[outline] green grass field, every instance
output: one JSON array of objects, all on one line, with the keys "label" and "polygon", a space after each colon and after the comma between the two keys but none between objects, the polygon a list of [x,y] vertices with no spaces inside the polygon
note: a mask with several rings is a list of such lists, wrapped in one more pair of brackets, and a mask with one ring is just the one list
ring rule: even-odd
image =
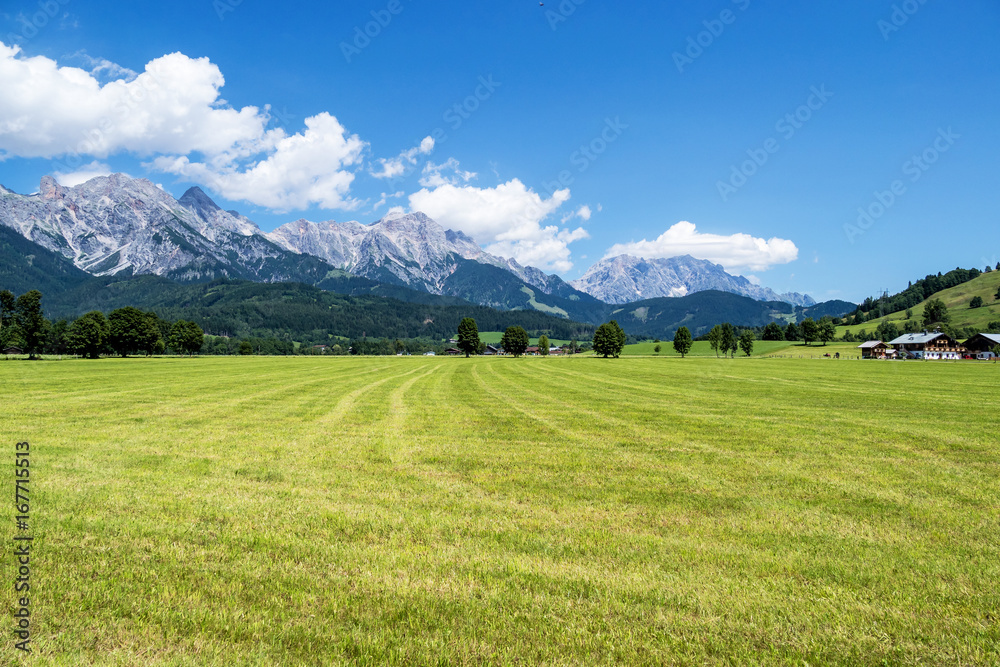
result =
[{"label": "green grass field", "polygon": [[[580,358],[182,358],[82,361],[0,361],[4,401],[3,446],[11,471],[16,441],[31,441],[32,625],[35,654],[21,661],[9,628],[3,634],[0,663],[43,665],[420,665],[425,664],[1000,665],[1000,453],[994,412],[1000,398],[1000,365],[989,363],[901,363],[769,358]],[[14,609],[14,562],[10,547],[0,559],[7,629]],[[8,536],[15,534],[12,502],[0,514]],[[7,474],[5,495],[13,497],[13,474]]]},{"label": "green grass field", "polygon": [[[487,344],[498,345],[500,342],[504,333],[499,331],[495,332],[480,332],[479,335],[480,339]],[[550,338],[550,345],[559,346],[570,343],[571,341],[567,339],[560,339]],[[537,345],[538,337],[531,337],[529,340],[531,345]]]}]

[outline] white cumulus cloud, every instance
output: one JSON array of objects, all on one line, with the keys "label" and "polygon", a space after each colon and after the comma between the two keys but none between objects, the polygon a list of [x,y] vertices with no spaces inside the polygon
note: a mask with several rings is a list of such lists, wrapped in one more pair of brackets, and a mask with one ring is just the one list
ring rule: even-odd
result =
[{"label": "white cumulus cloud", "polygon": [[449,158],[444,164],[436,164],[432,161],[428,161],[424,168],[419,182],[421,186],[428,188],[435,188],[444,185],[457,185],[461,183],[466,183],[476,177],[477,173],[461,170],[458,162],[455,158]]},{"label": "white cumulus cloud", "polygon": [[391,158],[380,158],[376,161],[380,164],[380,169],[369,172],[374,177],[380,179],[396,178],[405,175],[409,168],[416,165],[420,155],[427,155],[433,151],[435,144],[433,137],[428,136],[423,139],[419,145],[403,151],[398,156]]},{"label": "white cumulus cloud", "polygon": [[97,177],[110,175],[112,171],[109,165],[94,161],[72,172],[67,173],[57,171],[53,175],[57,182],[64,187],[72,187],[86,182]]},{"label": "white cumulus cloud", "polygon": [[[349,195],[356,165],[360,165],[366,144],[356,135],[350,135],[333,115],[322,113],[305,119],[305,130],[290,135],[283,129],[266,129],[270,121],[269,107],[230,108],[219,93],[226,81],[218,67],[206,58],[192,58],[177,52],[151,60],[140,74],[106,60],[84,56],[92,70],[63,66],[45,56],[24,57],[19,47],[0,44],[0,157],[61,158],[66,162],[59,170],[64,180],[94,169],[80,166],[86,157],[103,159],[122,152],[152,158],[143,166],[199,182],[222,196],[280,210],[302,209],[316,204],[324,208],[355,209],[360,203]],[[427,151],[433,148],[433,139],[427,138],[414,150]],[[103,84],[98,77],[114,79]]]},{"label": "white cumulus cloud", "polygon": [[231,155],[205,162],[194,162],[185,156],[155,158],[151,164],[153,168],[205,184],[228,199],[243,200],[281,211],[300,209],[316,204],[324,208],[355,209],[361,203],[348,195],[355,175],[344,168],[359,163],[366,144],[355,135],[348,136],[344,127],[332,116],[325,112],[305,119],[306,131],[288,137],[280,130],[268,132],[268,136],[274,140],[265,157],[245,167]]},{"label": "white cumulus cloud", "polygon": [[492,188],[482,188],[445,183],[432,188],[426,187],[408,196],[411,210],[423,212],[447,228],[463,231],[471,236],[491,253],[516,259],[519,263],[559,272],[568,271],[571,267],[569,243],[588,237],[586,230],[579,228],[573,230],[541,224],[570,198],[570,190],[557,190],[548,199],[533,191],[516,178]]},{"label": "white cumulus cloud", "polygon": [[788,263],[798,259],[798,249],[792,241],[778,238],[764,239],[741,233],[726,236],[699,232],[694,223],[683,221],[675,224],[653,241],[645,240],[636,242],[615,244],[605,253],[605,258],[626,254],[651,259],[688,255],[720,264],[728,271],[746,270],[753,271],[763,271],[775,265]]},{"label": "white cumulus cloud", "polygon": [[[6,156],[49,158],[75,154],[104,158],[121,150],[140,154],[201,152],[214,155],[229,150],[234,146],[261,140],[269,116],[256,107],[245,107],[239,110],[215,106],[224,80],[220,70],[206,58],[193,59],[177,52],[155,59],[138,75],[103,61],[92,73],[76,67],[60,67],[55,61],[42,56],[22,57],[18,46],[0,45],[0,128],[0,151]],[[126,75],[102,85],[94,73],[117,73]]]}]

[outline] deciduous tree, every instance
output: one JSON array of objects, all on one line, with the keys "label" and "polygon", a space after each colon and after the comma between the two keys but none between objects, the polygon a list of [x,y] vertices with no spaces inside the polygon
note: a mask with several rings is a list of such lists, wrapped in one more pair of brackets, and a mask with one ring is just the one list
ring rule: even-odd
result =
[{"label": "deciduous tree", "polygon": [[785,340],[790,342],[794,342],[800,340],[800,331],[798,326],[793,322],[788,324],[785,330]]},{"label": "deciduous tree", "polygon": [[785,340],[785,334],[780,325],[775,322],[771,322],[766,325],[762,334],[762,339],[766,341],[781,341]]},{"label": "deciduous tree", "polygon": [[812,341],[816,340],[819,334],[819,325],[811,318],[807,318],[800,324],[800,330],[801,336],[806,345],[809,345]]},{"label": "deciduous tree", "polygon": [[836,328],[832,320],[829,316],[825,316],[819,321],[817,336],[819,340],[823,342],[824,346],[836,337]]},{"label": "deciduous tree", "polygon": [[35,359],[44,343],[49,326],[49,322],[43,316],[41,306],[42,293],[37,290],[31,290],[17,298],[15,305],[15,323],[21,331],[24,343],[25,352],[29,354],[29,359]]},{"label": "deciduous tree", "polygon": [[155,315],[146,313],[130,305],[113,311],[107,316],[110,330],[108,343],[115,353],[123,357],[141,352],[152,354],[155,350],[157,341],[160,337],[160,332]]},{"label": "deciduous tree", "polygon": [[901,335],[896,325],[890,321],[882,321],[874,333],[877,339],[888,343]]},{"label": "deciduous tree", "polygon": [[624,332],[618,324],[616,320],[611,321],[600,325],[595,332],[593,340],[593,348],[596,353],[601,355],[605,358],[612,357],[619,357],[626,341],[626,336]]},{"label": "deciduous tree", "polygon": [[682,326],[676,331],[673,341],[674,350],[684,358],[691,350],[693,343],[692,337],[690,331],[686,326]]},{"label": "deciduous tree", "polygon": [[974,309],[982,307],[984,303],[981,296],[976,296],[971,299],[970,304],[970,308]]},{"label": "deciduous tree", "polygon": [[458,348],[465,353],[466,359],[472,354],[478,354],[480,347],[480,342],[478,328],[474,318],[467,317],[462,319],[458,327],[457,344]]},{"label": "deciduous tree", "polygon": [[522,327],[514,325],[507,328],[504,333],[501,339],[501,345],[505,352],[509,353],[516,357],[523,356],[529,344],[529,338],[527,333]]},{"label": "deciduous tree", "polygon": [[748,357],[752,355],[755,339],[754,332],[748,328],[741,333],[739,340],[739,347]]},{"label": "deciduous tree", "polygon": [[549,353],[550,342],[546,335],[542,334],[538,341],[539,354],[546,357]]},{"label": "deciduous tree", "polygon": [[923,326],[928,329],[938,325],[943,325],[949,323],[951,318],[946,305],[941,299],[932,299],[926,303],[923,314]]},{"label": "deciduous tree", "polygon": [[66,340],[67,348],[71,353],[80,355],[90,359],[98,359],[101,353],[106,350],[110,332],[110,325],[103,313],[99,311],[91,311],[75,320],[69,327],[66,334]]},{"label": "deciduous tree", "polygon": [[204,342],[204,333],[200,326],[195,323],[182,320],[179,320],[172,325],[169,342],[169,345],[176,353],[192,355],[200,350]]},{"label": "deciduous tree", "polygon": [[725,323],[721,325],[721,334],[720,347],[724,356],[729,355],[734,356],[738,348],[738,337],[735,328],[729,323]]},{"label": "deciduous tree", "polygon": [[716,352],[717,358],[718,358],[722,340],[722,329],[721,325],[715,325],[710,331],[707,337],[710,344],[711,349]]}]

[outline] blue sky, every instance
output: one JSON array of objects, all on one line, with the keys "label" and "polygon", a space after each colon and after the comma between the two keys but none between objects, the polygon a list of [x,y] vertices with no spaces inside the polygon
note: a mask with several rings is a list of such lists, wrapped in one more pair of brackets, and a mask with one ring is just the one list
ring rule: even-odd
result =
[{"label": "blue sky", "polygon": [[487,248],[573,279],[610,252],[652,257],[686,253],[716,261],[775,289],[858,301],[884,287],[895,292],[926,273],[999,263],[1000,47],[1000,5],[992,1],[785,3],[750,0],[622,5],[594,0],[421,3],[406,1],[274,4],[245,0],[157,3],[14,0],[0,7],[0,183],[18,192],[34,192],[42,175],[56,173],[69,184],[87,175],[119,170],[157,183],[176,196],[198,183],[224,207],[240,210],[266,230],[295,219],[374,222],[394,207],[425,211],[447,226],[464,230]]}]

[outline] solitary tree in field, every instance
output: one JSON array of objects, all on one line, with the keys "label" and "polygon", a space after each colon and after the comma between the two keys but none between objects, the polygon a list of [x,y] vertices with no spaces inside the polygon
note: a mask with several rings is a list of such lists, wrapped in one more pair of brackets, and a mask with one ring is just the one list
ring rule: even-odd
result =
[{"label": "solitary tree in field", "polygon": [[[995,300],[1000,300],[1000,288],[998,288],[997,292],[995,295]],[[996,270],[1000,271],[1000,267]]]},{"label": "solitary tree in field", "polygon": [[824,346],[836,337],[836,328],[832,320],[829,316],[824,316],[818,324],[818,339],[823,342]]},{"label": "solitary tree in field", "polygon": [[466,359],[472,354],[478,354],[480,347],[480,342],[477,324],[473,318],[468,317],[462,319],[458,327],[457,345],[459,349],[465,353]]},{"label": "solitary tree in field", "polygon": [[658,344],[655,344],[653,349],[655,354],[659,354],[662,349],[662,348],[661,344],[657,343]]},{"label": "solitary tree in field", "polygon": [[674,337],[673,344],[674,350],[684,358],[690,351],[693,345],[692,337],[690,331],[687,327],[683,326],[677,330]]},{"label": "solitary tree in field", "polygon": [[539,354],[546,357],[549,353],[550,342],[546,335],[542,334],[538,341]]},{"label": "solitary tree in field", "polygon": [[24,343],[25,350],[29,355],[29,359],[35,359],[43,344],[49,327],[49,323],[42,314],[41,304],[42,294],[37,290],[31,290],[17,298],[15,305],[15,323],[21,331]]},{"label": "solitary tree in field", "polygon": [[755,338],[754,334],[752,330],[747,329],[742,332],[739,341],[739,346],[746,356],[751,356],[753,351]]},{"label": "solitary tree in field", "polygon": [[976,296],[971,299],[970,306],[973,309],[982,307],[984,304],[983,300],[981,296]]},{"label": "solitary tree in field", "polygon": [[817,339],[819,332],[819,325],[811,318],[807,318],[800,324],[800,331],[803,341],[808,345],[813,341]]},{"label": "solitary tree in field", "polygon": [[612,357],[619,357],[626,341],[626,335],[615,319],[599,326],[595,332],[592,345],[595,352],[601,355],[605,358]]},{"label": "solitary tree in field", "polygon": [[785,340],[790,342],[794,342],[800,339],[800,332],[799,328],[794,322],[790,322],[786,328],[785,333]]},{"label": "solitary tree in field", "polygon": [[103,313],[99,311],[91,311],[74,321],[68,328],[66,335],[67,348],[71,353],[80,355],[90,359],[98,359],[101,352],[105,350],[109,336],[110,330],[109,324]]},{"label": "solitary tree in field", "polygon": [[518,357],[522,356],[529,345],[529,338],[527,333],[521,326],[510,326],[505,331],[501,339],[501,345],[504,351]]}]

